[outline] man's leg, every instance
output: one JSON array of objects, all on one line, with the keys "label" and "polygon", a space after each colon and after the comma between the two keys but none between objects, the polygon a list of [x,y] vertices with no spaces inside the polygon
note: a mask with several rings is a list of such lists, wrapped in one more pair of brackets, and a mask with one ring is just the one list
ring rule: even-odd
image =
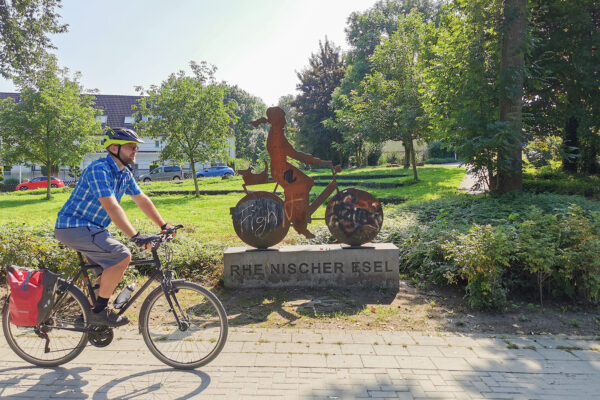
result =
[{"label": "man's leg", "polygon": [[125,271],[128,266],[132,256],[128,256],[120,262],[112,266],[105,269],[102,274],[100,282],[100,288],[98,294],[101,297],[106,298],[110,298],[123,276]]}]

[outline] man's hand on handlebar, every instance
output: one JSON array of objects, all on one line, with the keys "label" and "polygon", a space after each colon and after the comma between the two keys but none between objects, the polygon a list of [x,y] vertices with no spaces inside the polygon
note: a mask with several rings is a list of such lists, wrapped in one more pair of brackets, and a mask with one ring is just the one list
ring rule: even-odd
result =
[{"label": "man's hand on handlebar", "polygon": [[176,236],[178,228],[168,223],[165,223],[165,224],[161,226],[161,232],[164,233],[171,234],[173,238],[174,237]]},{"label": "man's hand on handlebar", "polygon": [[141,235],[138,231],[132,238],[131,236],[131,241],[138,246],[145,249],[149,249],[151,248],[156,237],[147,235]]}]

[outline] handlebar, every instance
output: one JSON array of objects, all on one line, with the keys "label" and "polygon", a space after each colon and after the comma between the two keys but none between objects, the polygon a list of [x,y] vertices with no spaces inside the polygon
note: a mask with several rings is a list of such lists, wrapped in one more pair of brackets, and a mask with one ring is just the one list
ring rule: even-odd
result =
[{"label": "handlebar", "polygon": [[153,243],[152,249],[158,249],[162,243],[168,242],[172,240],[174,238],[174,234],[176,234],[177,230],[183,228],[183,225],[177,225],[172,228],[173,229],[163,230],[159,235],[151,237],[150,239]]}]

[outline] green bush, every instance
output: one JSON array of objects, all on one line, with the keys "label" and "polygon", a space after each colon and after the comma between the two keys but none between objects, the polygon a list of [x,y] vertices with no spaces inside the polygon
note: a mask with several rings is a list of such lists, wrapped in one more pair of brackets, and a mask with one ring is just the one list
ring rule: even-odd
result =
[{"label": "green bush", "polygon": [[[33,268],[47,268],[56,272],[71,275],[78,269],[78,258],[75,251],[65,248],[59,247],[59,242],[53,238],[53,229],[51,225],[34,226],[18,225],[20,226],[5,226],[0,232],[0,281],[5,282],[5,267],[12,264]],[[216,282],[222,273],[219,267],[222,263],[223,248],[228,243],[205,243],[194,239],[193,232],[182,232],[169,245],[171,252],[171,260],[168,266],[164,264],[165,268],[174,269],[178,277],[190,278],[196,281]],[[112,236],[126,244],[131,249],[133,259],[151,258],[150,253],[132,244],[122,233],[111,226],[109,230]],[[149,233],[156,231],[156,227],[148,223],[135,221],[135,226]],[[146,274],[154,269],[150,266],[136,267],[140,274]],[[166,262],[165,253],[160,253],[162,261]],[[132,275],[135,271],[130,267],[127,274]]]},{"label": "green bush", "polygon": [[388,212],[388,225],[398,221],[411,221],[411,227],[395,230],[386,239],[393,241],[400,250],[400,267],[402,272],[419,280],[425,280],[438,284],[454,284],[464,288],[470,306],[476,308],[500,308],[511,292],[542,300],[547,297],[597,304],[600,298],[600,204],[582,197],[545,194],[537,195],[524,193],[499,196],[458,196],[441,200],[398,207]]},{"label": "green bush", "polygon": [[450,157],[448,158],[430,158],[426,160],[425,159],[425,164],[440,164],[453,163],[457,161],[454,157]]},{"label": "green bush", "polygon": [[3,181],[3,184],[7,186],[12,186],[13,191],[15,187],[19,184],[19,180],[14,178],[8,178]]},{"label": "green bush", "polygon": [[510,266],[511,253],[513,248],[511,241],[503,226],[492,227],[491,225],[474,225],[467,234],[460,234],[453,240],[447,241],[442,245],[447,254],[447,258],[453,261],[458,268],[458,273],[462,279],[466,280],[466,293],[469,306],[475,309],[501,309],[506,303],[506,290],[503,286],[502,277],[505,269]]},{"label": "green bush", "polygon": [[566,173],[558,167],[553,167],[548,165],[537,169],[528,168],[523,179],[523,187],[525,191],[536,193],[551,193],[571,195],[579,195],[596,198],[600,198],[600,178],[596,176],[583,176]]},{"label": "green bush", "polygon": [[427,148],[427,152],[430,158],[436,158],[440,159],[447,158],[454,158],[454,152],[451,151],[444,147],[443,143],[439,141],[429,142]]},{"label": "green bush", "polygon": [[0,231],[0,264],[1,268],[0,277],[3,282],[6,278],[5,273],[5,267],[12,264],[25,267],[34,268],[46,268],[58,273],[63,273],[70,274],[77,270],[77,260],[76,253],[68,251],[58,246],[58,242],[53,238],[51,226],[41,226],[33,227],[22,225],[13,227],[5,226]]},{"label": "green bush", "polygon": [[382,146],[380,145],[373,145],[368,148],[367,157],[367,165],[370,166],[377,166],[380,158],[382,155]]}]

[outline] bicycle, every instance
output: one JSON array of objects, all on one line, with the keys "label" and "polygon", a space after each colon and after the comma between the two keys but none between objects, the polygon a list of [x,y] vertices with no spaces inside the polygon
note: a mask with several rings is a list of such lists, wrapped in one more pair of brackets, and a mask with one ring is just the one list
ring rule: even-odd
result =
[{"label": "bicycle", "polygon": [[[178,225],[173,229],[152,237],[152,259],[134,260],[130,265],[154,265],[154,270],[144,285],[129,298],[117,312],[121,315],[155,282],[161,283],[146,296],[139,312],[139,329],[149,350],[163,363],[178,369],[193,369],[209,363],[220,353],[227,339],[228,328],[226,311],[217,297],[203,286],[181,279],[174,279],[174,270],[164,270],[158,254],[159,247],[173,239],[173,234],[184,226]],[[88,342],[97,347],[109,346],[114,337],[113,328],[88,324],[91,311],[90,299],[93,305],[96,299],[88,271],[100,266],[87,264],[79,251],[80,269],[71,279],[59,279],[53,308],[48,318],[36,327],[20,327],[11,323],[7,298],[2,311],[2,328],[9,346],[21,359],[38,366],[53,367],[71,361],[81,353]],[[171,252],[168,246],[163,246],[167,265],[171,258]],[[82,277],[88,296],[75,284]]]},{"label": "bicycle", "polygon": [[[336,179],[336,174],[342,171],[339,165],[331,168],[332,174],[332,180],[307,208],[307,223],[317,220],[325,220],[330,232],[339,242],[354,246],[359,246],[374,239],[383,224],[383,211],[380,203],[374,196],[367,192],[356,188],[348,188],[340,191]],[[290,226],[290,217],[286,212],[284,202],[276,193],[277,184],[272,192],[260,191],[248,193],[247,186],[274,182],[268,176],[268,169],[265,161],[265,169],[262,173],[256,174],[252,173],[250,169],[240,171],[244,181],[243,188],[246,194],[230,211],[235,231],[240,239],[251,246],[261,249],[265,249],[278,243],[285,238]],[[335,192],[327,206],[324,218],[316,218],[312,217],[318,208]]]}]

